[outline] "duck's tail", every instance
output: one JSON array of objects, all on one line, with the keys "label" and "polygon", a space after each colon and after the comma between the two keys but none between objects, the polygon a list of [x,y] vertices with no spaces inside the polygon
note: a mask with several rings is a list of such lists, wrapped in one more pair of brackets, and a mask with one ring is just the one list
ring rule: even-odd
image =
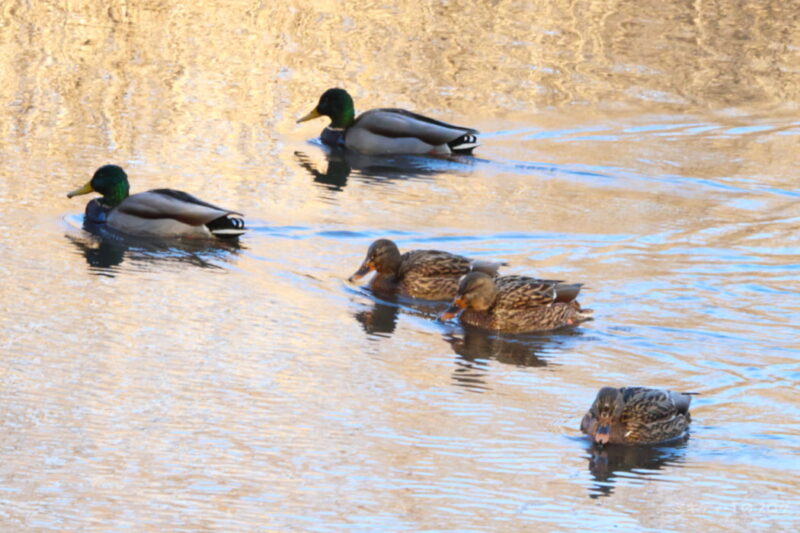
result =
[{"label": "duck's tail", "polygon": [[493,277],[497,275],[499,268],[503,266],[507,266],[508,264],[504,262],[496,262],[477,260],[473,260],[470,264],[470,272],[481,272]]},{"label": "duck's tail", "polygon": [[213,220],[205,225],[207,226],[211,234],[219,238],[235,238],[243,234],[246,230],[243,218],[229,214]]},{"label": "duck's tail", "polygon": [[553,287],[554,295],[554,302],[561,302],[568,303],[575,302],[575,306],[579,311],[581,306],[577,303],[576,299],[583,285],[584,284],[578,283],[572,284],[558,283]]},{"label": "duck's tail", "polygon": [[594,311],[591,309],[578,309],[575,314],[574,323],[577,324],[588,321],[593,320],[593,315]]},{"label": "duck's tail", "polygon": [[479,146],[476,135],[471,133],[467,133],[447,143],[448,146],[453,154],[466,155],[471,155],[474,149]]}]

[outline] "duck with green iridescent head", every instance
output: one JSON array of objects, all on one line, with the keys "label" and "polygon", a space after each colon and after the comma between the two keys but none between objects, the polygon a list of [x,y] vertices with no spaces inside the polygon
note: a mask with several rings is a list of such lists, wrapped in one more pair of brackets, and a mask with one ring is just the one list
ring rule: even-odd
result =
[{"label": "duck with green iridescent head", "polygon": [[66,194],[68,198],[95,192],[103,195],[90,201],[86,206],[85,220],[93,224],[106,224],[117,231],[131,235],[165,237],[222,238],[235,238],[245,232],[243,214],[207,203],[185,192],[172,189],[155,189],[136,194],[130,195],[127,175],[122,168],[116,165],[106,165],[99,168],[87,184]]},{"label": "duck with green iridescent head", "polygon": [[298,123],[324,116],[330,117],[331,123],[323,131],[320,137],[323,143],[330,146],[344,147],[366,154],[384,155],[399,154],[434,154],[438,155],[461,154],[470,154],[477,145],[477,130],[470,128],[449,124],[402,109],[392,108],[380,108],[367,111],[356,117],[352,98],[344,89],[332,88],[324,92],[315,109],[299,119]]},{"label": "duck with green iridescent head", "polygon": [[583,417],[580,428],[582,432],[590,437],[595,444],[602,446],[606,444],[641,445],[656,444],[678,439],[686,436],[691,419],[689,408],[691,401],[691,393],[680,393],[671,391],[641,387],[624,387],[620,388],[604,387],[598,393],[590,409]]}]

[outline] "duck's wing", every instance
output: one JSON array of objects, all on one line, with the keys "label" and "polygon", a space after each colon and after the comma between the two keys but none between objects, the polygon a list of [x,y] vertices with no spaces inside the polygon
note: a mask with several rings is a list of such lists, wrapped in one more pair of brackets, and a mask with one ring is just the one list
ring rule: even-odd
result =
[{"label": "duck's wing", "polygon": [[472,263],[468,258],[447,252],[435,250],[414,250],[402,254],[400,268],[398,273],[401,278],[408,276],[433,277],[457,277],[468,273]]},{"label": "duck's wing", "polygon": [[651,389],[640,387],[626,387],[621,389],[624,407],[621,419],[625,421],[635,421],[639,423],[649,423],[661,420],[667,420],[679,415],[687,415],[692,396],[667,390]]},{"label": "duck's wing", "polygon": [[390,108],[382,108],[368,111],[360,115],[350,129],[364,129],[375,135],[391,138],[398,138],[409,137],[418,139],[432,146],[438,146],[449,143],[467,134],[476,135],[478,131],[471,128],[454,125],[440,121],[402,109]]},{"label": "duck's wing", "polygon": [[219,207],[201,200],[192,195],[185,192],[171,189],[156,189],[132,195],[125,199],[116,209],[120,213],[143,219],[173,219],[192,226],[198,226],[206,224],[216,219],[229,215],[244,216],[240,213]]},{"label": "duck's wing", "polygon": [[502,276],[495,279],[495,284],[497,291],[497,297],[494,305],[509,309],[520,309],[547,305],[562,301],[566,302],[574,300],[580,290],[581,284],[565,284],[558,280],[546,280],[523,276],[510,275],[512,276]]}]

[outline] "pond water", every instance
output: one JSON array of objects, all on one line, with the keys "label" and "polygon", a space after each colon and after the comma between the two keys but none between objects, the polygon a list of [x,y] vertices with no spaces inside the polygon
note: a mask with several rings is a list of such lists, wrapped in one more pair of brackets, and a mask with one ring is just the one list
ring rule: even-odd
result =
[{"label": "pond water", "polygon": [[[0,7],[0,279],[0,529],[7,531],[491,530],[599,528],[631,531],[797,529],[800,510],[800,330],[800,187],[800,42],[796,1],[636,2],[570,1],[414,2],[329,1],[68,2],[7,0]],[[571,332],[513,337],[489,334],[434,320],[442,305],[386,301],[346,282],[373,239],[393,237],[402,249],[433,248],[508,262],[506,272],[583,282],[582,304],[595,310],[595,320]],[[65,195],[107,162],[125,166],[134,191],[173,186],[246,213],[251,230],[236,246],[119,241],[80,230],[85,197],[68,200]],[[482,131],[475,158],[367,157],[329,152],[315,140],[325,121],[295,124],[332,85],[348,88],[360,109],[401,106]],[[578,432],[580,420],[600,386],[644,385],[694,392],[692,436],[680,445],[595,452]]]}]

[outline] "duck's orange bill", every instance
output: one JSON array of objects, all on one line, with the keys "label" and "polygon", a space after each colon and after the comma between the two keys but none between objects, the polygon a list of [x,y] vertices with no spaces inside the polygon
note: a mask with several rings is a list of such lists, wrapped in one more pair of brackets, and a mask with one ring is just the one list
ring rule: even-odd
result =
[{"label": "duck's orange bill", "polygon": [[610,434],[610,427],[607,425],[599,425],[595,433],[594,438],[595,443],[602,444],[606,444],[609,442]]},{"label": "duck's orange bill", "polygon": [[375,270],[375,266],[371,260],[365,260],[357,271],[348,278],[348,282],[354,282],[359,280],[372,271]]},{"label": "duck's orange bill", "polygon": [[460,298],[456,298],[453,302],[449,308],[439,315],[439,319],[443,321],[449,320],[455,317],[460,311],[466,307],[466,303]]}]

